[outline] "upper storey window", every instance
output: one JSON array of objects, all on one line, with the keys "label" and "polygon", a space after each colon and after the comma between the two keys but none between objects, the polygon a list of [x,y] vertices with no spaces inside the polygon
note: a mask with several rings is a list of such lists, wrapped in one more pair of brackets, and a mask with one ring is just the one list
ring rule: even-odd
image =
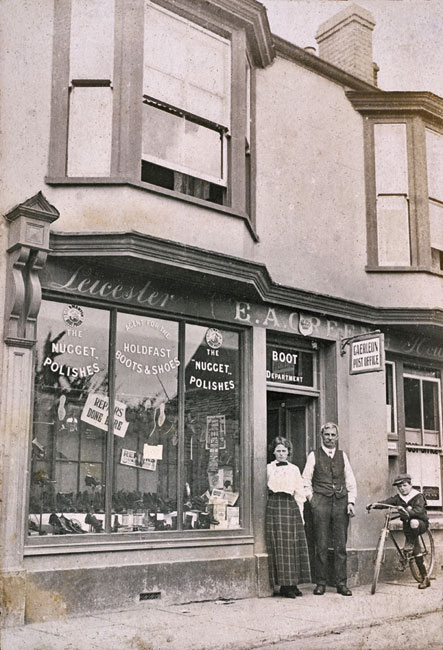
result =
[{"label": "upper storey window", "polygon": [[371,271],[429,271],[441,273],[443,269],[443,100],[431,93],[401,92],[348,92],[348,96],[355,108],[364,116],[366,164],[368,263],[367,269]]},{"label": "upper storey window", "polygon": [[144,39],[142,160],[142,180],[165,186],[187,194],[192,193],[203,198],[223,203],[228,179],[228,141],[231,131],[231,41],[152,4],[148,3],[145,10]]},{"label": "upper storey window", "polygon": [[430,233],[432,256],[434,266],[443,270],[443,135],[432,130],[426,129],[427,174],[428,178],[429,213],[430,219]]},{"label": "upper storey window", "polygon": [[378,261],[379,265],[402,266],[409,266],[411,261],[410,240],[408,175],[406,124],[374,124],[374,131],[376,202],[378,254]]},{"label": "upper storey window", "polygon": [[252,210],[251,154],[254,144],[251,112],[255,67],[265,67],[272,59],[271,37],[264,7],[250,0],[207,0],[60,0],[55,3],[52,112],[48,183],[130,183],[149,190],[184,198],[249,218]]}]

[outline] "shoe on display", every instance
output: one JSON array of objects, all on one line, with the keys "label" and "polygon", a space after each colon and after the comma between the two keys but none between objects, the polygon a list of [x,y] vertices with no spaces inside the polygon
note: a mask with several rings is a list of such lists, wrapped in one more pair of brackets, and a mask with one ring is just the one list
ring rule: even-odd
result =
[{"label": "shoe on display", "polygon": [[94,532],[98,533],[103,532],[103,525],[102,521],[96,518],[95,515],[92,514],[88,512],[85,518],[85,523],[91,525],[94,530]]}]

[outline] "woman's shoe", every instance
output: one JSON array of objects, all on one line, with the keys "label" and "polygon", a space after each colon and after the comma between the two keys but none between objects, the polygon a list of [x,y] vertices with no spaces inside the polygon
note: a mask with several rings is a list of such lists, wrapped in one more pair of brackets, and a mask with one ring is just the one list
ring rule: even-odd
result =
[{"label": "woman's shoe", "polygon": [[296,594],[292,587],[290,586],[281,586],[280,589],[280,595],[287,598],[291,598],[295,599],[296,598]]}]

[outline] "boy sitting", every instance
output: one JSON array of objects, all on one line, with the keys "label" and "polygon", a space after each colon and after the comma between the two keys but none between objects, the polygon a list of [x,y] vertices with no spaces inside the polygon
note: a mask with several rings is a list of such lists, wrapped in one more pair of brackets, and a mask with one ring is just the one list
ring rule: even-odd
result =
[{"label": "boy sitting", "polygon": [[[397,487],[399,493],[394,496],[384,499],[378,503],[397,506],[399,509],[399,515],[403,523],[403,529],[406,539],[404,550],[412,552],[421,575],[423,579],[417,588],[424,589],[430,587],[430,580],[426,571],[420,546],[419,536],[426,531],[429,525],[428,516],[426,510],[426,501],[424,495],[416,489],[412,487],[412,480],[409,474],[404,473],[398,475],[392,484]],[[371,504],[368,504],[367,509],[377,508]]]}]

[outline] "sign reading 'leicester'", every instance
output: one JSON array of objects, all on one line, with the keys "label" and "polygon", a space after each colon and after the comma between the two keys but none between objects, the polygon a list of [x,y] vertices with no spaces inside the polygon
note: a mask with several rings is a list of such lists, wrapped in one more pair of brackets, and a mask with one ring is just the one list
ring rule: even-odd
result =
[{"label": "sign reading 'leicester'", "polygon": [[354,374],[378,371],[384,370],[384,346],[383,335],[382,333],[365,338],[360,337],[350,343],[351,354],[350,357],[350,374]]}]

